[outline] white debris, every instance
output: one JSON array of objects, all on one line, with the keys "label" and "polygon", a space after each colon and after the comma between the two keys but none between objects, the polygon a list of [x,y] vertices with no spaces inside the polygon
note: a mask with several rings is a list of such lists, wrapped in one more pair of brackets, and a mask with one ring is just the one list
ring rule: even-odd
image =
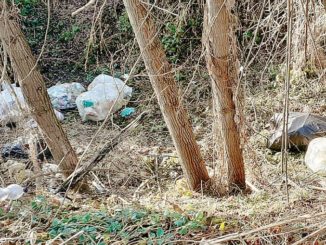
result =
[{"label": "white debris", "polygon": [[20,198],[24,193],[24,191],[23,187],[17,184],[12,184],[4,188],[0,188],[0,201],[11,200],[16,200]]},{"label": "white debris", "polygon": [[73,82],[74,83],[70,83],[58,84],[56,85],[51,87],[47,90],[51,100],[51,102],[54,108],[57,109],[61,110],[70,109],[76,108],[76,103],[75,103],[77,96],[86,91],[84,87],[79,83]]},{"label": "white debris", "polygon": [[324,137],[319,137],[321,138],[316,138],[311,141],[308,146],[308,148],[305,157],[305,162],[306,164],[313,172],[321,174],[326,176],[326,138]]},{"label": "white debris", "polygon": [[101,121],[105,119],[109,113],[114,113],[128,103],[132,93],[132,88],[126,85],[122,80],[106,75],[102,74],[95,78],[92,83],[88,87],[88,91],[79,95],[77,98],[76,102],[79,113],[83,121],[89,120],[96,121]]}]

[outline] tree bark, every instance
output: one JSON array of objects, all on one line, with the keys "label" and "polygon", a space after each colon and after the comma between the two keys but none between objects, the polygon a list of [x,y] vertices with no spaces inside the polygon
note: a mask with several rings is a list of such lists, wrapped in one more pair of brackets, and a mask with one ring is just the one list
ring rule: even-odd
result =
[{"label": "tree bark", "polygon": [[183,106],[179,97],[177,84],[173,77],[173,73],[170,65],[168,62],[161,43],[158,37],[154,23],[146,6],[138,0],[124,0],[124,4],[126,8],[132,26],[142,54],[143,59],[149,75],[151,83],[157,96],[158,102],[178,154],[181,160],[184,173],[191,188],[195,190],[199,189],[202,183],[208,181],[209,178],[207,170],[194,136],[187,112]]},{"label": "tree bark", "polygon": [[11,83],[11,81],[10,77],[9,77],[7,72],[2,61],[2,58],[0,54],[0,79],[4,79],[0,81],[0,86],[2,82]]},{"label": "tree bark", "polygon": [[207,0],[206,12],[204,28],[204,41],[206,49],[206,58],[208,71],[211,78],[212,85],[213,101],[215,110],[215,122],[216,126],[220,127],[221,133],[223,140],[221,144],[225,145],[225,158],[228,168],[228,177],[229,187],[231,192],[240,189],[246,188],[245,179],[245,173],[243,156],[240,144],[240,136],[237,125],[235,121],[236,111],[236,105],[234,99],[235,96],[234,89],[238,82],[238,78],[236,66],[236,61],[235,48],[233,43],[234,34],[232,31],[233,22],[229,4],[230,1],[218,0]]},{"label": "tree bark", "polygon": [[72,148],[64,131],[60,123],[54,113],[48,93],[42,76],[38,69],[34,67],[36,62],[31,50],[17,22],[6,14],[6,11],[2,11],[4,5],[0,3],[0,11],[2,14],[0,17],[0,37],[9,56],[14,70],[17,74],[23,95],[34,119],[37,122],[45,137],[46,142],[56,162],[64,172],[67,178],[74,170],[78,161],[77,155]]}]

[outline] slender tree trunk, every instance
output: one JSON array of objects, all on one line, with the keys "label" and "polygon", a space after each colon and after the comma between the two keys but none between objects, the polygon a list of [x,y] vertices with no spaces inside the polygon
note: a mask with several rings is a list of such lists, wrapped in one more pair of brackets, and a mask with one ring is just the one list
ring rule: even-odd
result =
[{"label": "slender tree trunk", "polygon": [[[36,62],[29,46],[17,22],[10,17],[5,15],[6,11],[3,11],[0,17],[0,37],[9,56],[13,67],[18,76],[20,85],[22,92],[31,112],[33,117],[43,132],[46,141],[56,162],[61,165],[60,167],[64,172],[67,177],[74,171],[78,160],[76,154],[72,148],[63,129],[54,113],[43,78],[38,69],[34,67]],[[2,10],[4,5],[1,2],[0,7],[0,13]]]},{"label": "slender tree trunk", "polygon": [[194,136],[187,112],[182,105],[179,97],[177,84],[174,79],[171,67],[167,59],[157,34],[155,26],[145,5],[138,0],[123,0],[137,40],[153,87],[157,96],[161,110],[179,156],[182,162],[182,166],[187,179],[192,189],[199,189],[202,182],[206,182],[209,178],[205,164]]},{"label": "slender tree trunk", "polygon": [[238,82],[238,78],[236,66],[235,48],[233,44],[234,33],[232,31],[232,16],[228,5],[232,1],[216,0],[207,0],[207,5],[204,29],[204,41],[206,48],[206,57],[208,70],[211,78],[212,83],[213,101],[216,112],[215,123],[219,123],[218,127],[220,127],[223,138],[221,144],[225,145],[226,161],[228,168],[228,179],[230,191],[233,191],[239,188],[243,190],[246,186],[245,181],[245,174],[243,157],[240,142],[240,135],[235,121],[236,111],[236,105],[234,101],[235,94],[233,88],[235,88]]}]

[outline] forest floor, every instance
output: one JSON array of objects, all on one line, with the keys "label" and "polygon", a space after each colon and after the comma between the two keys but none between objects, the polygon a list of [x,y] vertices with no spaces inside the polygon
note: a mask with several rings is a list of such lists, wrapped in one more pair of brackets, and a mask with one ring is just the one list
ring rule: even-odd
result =
[{"label": "forest floor", "polygon": [[[102,145],[113,137],[142,111],[149,110],[149,117],[136,129],[121,141],[89,175],[89,180],[100,182],[105,188],[105,193],[97,193],[95,189],[88,193],[78,193],[68,192],[65,200],[51,193],[49,186],[56,186],[63,181],[52,175],[43,176],[37,188],[25,177],[10,177],[0,161],[2,186],[12,183],[22,183],[30,186],[26,194],[18,201],[12,202],[9,212],[4,203],[0,208],[0,244],[34,244],[38,243],[57,244],[154,244],[191,243],[214,244],[222,243],[237,244],[292,244],[306,238],[307,244],[326,244],[325,232],[326,178],[312,173],[304,164],[304,153],[290,153],[288,159],[288,189],[281,168],[281,154],[267,149],[267,140],[271,132],[268,127],[270,117],[277,112],[282,112],[283,102],[283,84],[278,78],[282,73],[273,66],[262,72],[264,66],[256,64],[246,71],[246,75],[242,80],[245,85],[246,99],[244,110],[247,137],[244,143],[247,181],[252,192],[237,195],[211,196],[189,190],[183,176],[179,161],[143,67],[138,67],[137,74],[128,85],[134,88],[133,97],[128,105],[137,108],[137,114],[125,120],[115,113],[96,138],[92,139],[102,123],[82,122],[77,110],[64,111],[65,119],[62,124],[72,145],[80,157],[87,148],[84,163],[94,155]],[[125,57],[123,52],[112,54],[111,50],[122,48],[113,45],[119,43],[119,38],[126,38],[123,34],[116,40],[109,40],[113,47],[107,47],[105,54],[110,57],[95,52],[93,62],[85,72],[81,55],[87,42],[92,15],[86,11],[83,18],[73,19],[65,17],[82,4],[77,1],[58,7],[54,14],[48,42],[40,66],[48,87],[58,82],[80,82],[86,86],[98,73],[112,74],[113,70],[120,74],[127,73],[136,56],[132,54],[130,60],[125,61],[117,56]],[[215,159],[219,157],[213,149],[222,147],[218,139],[213,138],[210,87],[204,64],[199,66],[199,71],[193,81],[189,71],[194,67],[184,62],[185,71],[179,83],[185,92],[185,104],[189,111],[197,139],[211,176],[220,171]],[[292,83],[290,98],[291,111],[313,112],[326,117],[324,82],[300,74]],[[27,12],[23,25],[32,48],[37,53],[41,49],[46,13],[44,6],[34,5]],[[22,136],[28,137],[30,131],[19,126],[14,129],[0,128],[2,137],[0,147]],[[117,3],[113,19],[118,23],[111,32],[116,28],[123,33],[125,15]],[[133,44],[130,40],[122,45],[132,51]],[[105,58],[116,61],[107,65]],[[313,231],[317,233],[312,238],[308,237]],[[43,10],[33,15],[37,8]]]}]

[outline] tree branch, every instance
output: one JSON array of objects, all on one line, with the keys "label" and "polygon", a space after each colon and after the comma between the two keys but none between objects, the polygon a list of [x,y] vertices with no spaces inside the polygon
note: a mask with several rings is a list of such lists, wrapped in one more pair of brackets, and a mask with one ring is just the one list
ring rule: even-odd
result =
[{"label": "tree branch", "polygon": [[87,163],[74,171],[64,182],[56,191],[56,193],[64,192],[70,188],[73,188],[79,182],[98,164],[110,151],[114,149],[115,145],[116,147],[122,138],[130,133],[134,128],[138,126],[143,119],[144,119],[148,112],[146,111],[142,113],[138,116],[138,117],[125,127],[116,137],[112,139],[112,141],[106,143],[98,153]]}]

